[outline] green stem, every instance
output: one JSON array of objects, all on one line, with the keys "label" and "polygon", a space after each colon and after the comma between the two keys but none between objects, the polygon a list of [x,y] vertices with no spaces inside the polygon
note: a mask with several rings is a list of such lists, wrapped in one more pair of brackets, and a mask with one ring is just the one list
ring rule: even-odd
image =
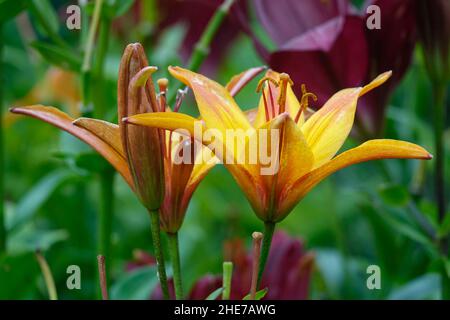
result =
[{"label": "green stem", "polygon": [[222,296],[222,300],[228,300],[230,299],[231,291],[231,283],[232,279],[233,263],[231,262],[224,262],[223,265],[223,283],[222,285],[223,289]]},{"label": "green stem", "polygon": [[[188,63],[187,68],[192,71],[197,71],[208,55],[210,50],[210,46],[212,41],[223,22],[235,0],[225,0],[222,4],[216,11],[203,32],[201,37],[195,46],[192,54]],[[170,106],[173,104],[176,97],[177,92],[183,86],[180,84],[175,87],[175,90],[171,91],[168,101]]]},{"label": "green stem", "polygon": [[[84,54],[81,75],[82,92],[83,102],[82,110],[83,116],[91,116],[91,105],[92,99],[91,95],[92,91],[92,60],[95,43],[95,36],[98,28],[103,4],[103,0],[96,0],[94,10],[93,17],[90,25],[89,30],[87,37],[86,46],[84,49]],[[103,64],[103,60],[99,63]]]},{"label": "green stem", "polygon": [[276,224],[272,222],[265,222],[265,226],[264,235],[262,242],[261,253],[259,267],[258,271],[257,290],[259,289],[264,271],[265,267],[268,257],[275,228]]},{"label": "green stem", "polygon": [[58,300],[57,292],[54,280],[52,274],[52,273],[46,260],[42,254],[38,251],[35,254],[43,275],[44,276],[44,280],[48,291],[50,301],[51,300]]},{"label": "green stem", "polygon": [[176,299],[179,300],[183,299],[182,275],[181,274],[180,260],[179,247],[178,232],[176,233],[168,233],[169,247],[170,257],[172,262],[173,274],[174,283]]},{"label": "green stem", "polygon": [[154,211],[149,210],[151,221],[151,231],[154,250],[157,263],[158,272],[158,276],[160,283],[162,292],[165,300],[169,299],[169,294],[167,278],[164,259],[162,250],[160,232],[160,219],[158,210]]},{"label": "green stem", "polygon": [[[444,140],[445,118],[446,87],[445,82],[441,83],[433,83],[434,109],[434,131],[435,153],[435,186],[436,200],[438,208],[438,215],[440,223],[444,223],[446,212],[445,181],[444,182],[445,168],[445,155]],[[444,264],[441,274],[442,278],[442,299],[450,299],[450,280]],[[444,259],[446,259],[448,254],[449,241],[448,237],[445,237],[439,240],[439,249]]]},{"label": "green stem", "polygon": [[433,88],[434,102],[434,129],[435,155],[435,162],[436,170],[435,175],[436,199],[438,206],[439,219],[441,223],[445,217],[446,205],[445,194],[444,171],[445,152],[444,147],[444,141],[445,111],[446,89],[445,85],[436,84]]},{"label": "green stem", "polygon": [[4,24],[0,23],[0,254],[6,251],[6,240],[7,240],[5,224],[5,205],[4,174],[4,152],[3,129],[3,85],[4,81],[3,68],[3,25]]},{"label": "green stem", "polygon": [[92,96],[94,107],[94,116],[97,118],[104,118],[107,112],[105,108],[107,104],[105,97],[104,64],[109,45],[109,38],[111,21],[107,18],[103,18],[100,23],[99,33],[98,40],[98,46],[96,52],[95,61],[93,69],[93,77],[95,80],[92,85],[96,94]]}]

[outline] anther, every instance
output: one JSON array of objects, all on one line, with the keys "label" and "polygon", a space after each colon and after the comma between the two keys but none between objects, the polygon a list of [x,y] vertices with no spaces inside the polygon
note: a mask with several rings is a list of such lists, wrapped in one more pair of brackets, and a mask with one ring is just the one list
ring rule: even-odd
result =
[{"label": "anther", "polygon": [[158,79],[157,82],[159,89],[159,96],[158,94],[159,100],[159,104],[160,110],[158,111],[164,112],[166,108],[166,96],[169,83],[168,79],[166,78],[160,78],[162,79]]},{"label": "anther", "polygon": [[266,76],[262,78],[258,83],[256,91],[257,93],[261,92],[262,88],[266,81],[268,81],[275,85],[277,88],[279,84],[274,78],[267,76]]},{"label": "anther", "polygon": [[302,95],[300,103],[300,107],[295,118],[295,120],[296,124],[299,120],[302,113],[309,108],[309,98],[312,98],[315,102],[319,99],[318,98],[314,93],[307,92],[306,85],[304,84],[301,85]]},{"label": "anther", "polygon": [[175,105],[174,110],[174,112],[178,112],[181,107],[181,105],[188,91],[188,87],[184,88],[186,89],[179,89],[177,92]]}]

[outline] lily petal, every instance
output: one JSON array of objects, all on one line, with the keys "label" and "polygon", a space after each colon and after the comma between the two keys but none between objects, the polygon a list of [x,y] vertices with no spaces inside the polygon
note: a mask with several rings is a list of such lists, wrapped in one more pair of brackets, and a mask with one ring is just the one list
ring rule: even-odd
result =
[{"label": "lily petal", "polygon": [[[271,159],[271,168],[274,168],[272,173],[266,167],[265,172],[262,178],[265,183],[266,190],[270,190],[272,200],[266,204],[268,209],[261,213],[260,218],[266,221],[277,221],[276,213],[273,209],[278,207],[278,203],[279,196],[282,191],[287,185],[291,185],[297,180],[309,172],[314,164],[314,158],[312,153],[301,130],[292,119],[287,112],[285,112],[264,125],[258,130],[268,130],[262,133],[267,135],[267,147],[261,140],[261,131],[260,134],[260,148],[266,148],[270,150],[269,155]],[[273,130],[278,133],[278,137],[272,137]],[[271,154],[273,147],[277,154]],[[261,168],[264,166],[260,164]]]},{"label": "lily petal", "polygon": [[267,68],[263,66],[264,67],[259,67],[251,68],[231,78],[231,80],[227,83],[226,88],[229,92],[230,92],[231,96],[234,96],[238,93],[252,80],[259,74]]},{"label": "lily petal", "polygon": [[106,142],[114,148],[121,156],[125,158],[125,154],[123,150],[123,147],[120,134],[120,129],[118,125],[105,121],[96,119],[88,118],[79,118],[73,121],[73,123],[76,126],[84,128],[97,136],[101,139]]},{"label": "lily petal", "polygon": [[207,128],[216,129],[220,130],[225,137],[226,129],[242,129],[246,130],[251,128],[251,125],[226,88],[215,82],[201,75],[179,67],[169,67],[169,72],[176,78],[187,85],[193,90],[201,117],[205,122]]},{"label": "lily petal", "polygon": [[432,155],[423,148],[415,144],[403,141],[384,139],[369,140],[357,147],[344,152],[322,166],[312,171],[298,180],[292,185],[284,189],[280,199],[281,204],[278,215],[283,219],[301,199],[313,188],[324,179],[335,172],[351,165],[372,160],[385,159],[423,159],[427,160],[432,159]]},{"label": "lily petal", "polygon": [[146,113],[134,115],[123,119],[124,122],[126,123],[157,128],[169,130],[174,131],[181,129],[187,130],[192,137],[196,136],[195,135],[195,124],[200,122],[201,120],[195,118],[188,115],[176,112],[154,112],[150,113]]},{"label": "lily petal", "polygon": [[133,190],[134,188],[133,180],[132,178],[125,158],[107,141],[86,129],[73,124],[74,119],[65,113],[56,108],[40,105],[34,105],[32,106],[12,108],[10,111],[14,113],[26,115],[44,121],[69,133],[83,141],[92,147],[110,163],[123,177]]},{"label": "lily petal", "polygon": [[348,136],[353,126],[358,98],[368,92],[384,83],[390,77],[391,73],[387,72],[382,74],[365,87],[361,88],[357,88],[345,89],[338,92],[327,101],[324,106],[309,118],[302,127],[303,132],[309,145],[313,152],[315,161],[314,168],[318,168],[329,160],[336,154],[343,144]]}]

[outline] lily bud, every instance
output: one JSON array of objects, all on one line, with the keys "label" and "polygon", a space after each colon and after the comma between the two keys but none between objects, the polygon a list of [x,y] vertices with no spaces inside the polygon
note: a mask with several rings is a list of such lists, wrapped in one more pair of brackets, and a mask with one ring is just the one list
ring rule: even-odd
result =
[{"label": "lily bud", "polygon": [[134,182],[136,191],[140,200],[147,209],[152,210],[159,209],[164,195],[164,182],[162,144],[162,135],[159,129],[148,128],[136,126],[129,126],[122,121],[123,118],[138,114],[154,112],[158,110],[154,85],[151,78],[151,74],[156,71],[156,67],[148,67],[148,63],[142,46],[137,43],[128,45],[122,57],[119,73],[118,86],[118,115],[123,147]]}]

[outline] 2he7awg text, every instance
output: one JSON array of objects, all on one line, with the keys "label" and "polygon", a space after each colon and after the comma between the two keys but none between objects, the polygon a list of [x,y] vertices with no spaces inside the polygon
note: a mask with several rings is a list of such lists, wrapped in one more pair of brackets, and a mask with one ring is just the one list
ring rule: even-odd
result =
[{"label": "2he7awg text", "polygon": [[189,306],[182,304],[179,306],[175,307],[174,314],[177,315],[197,315],[203,318],[208,314],[208,312],[219,315],[273,315],[277,312],[274,305],[261,305],[245,304],[225,305],[219,304],[217,309],[211,309],[206,306]]}]

